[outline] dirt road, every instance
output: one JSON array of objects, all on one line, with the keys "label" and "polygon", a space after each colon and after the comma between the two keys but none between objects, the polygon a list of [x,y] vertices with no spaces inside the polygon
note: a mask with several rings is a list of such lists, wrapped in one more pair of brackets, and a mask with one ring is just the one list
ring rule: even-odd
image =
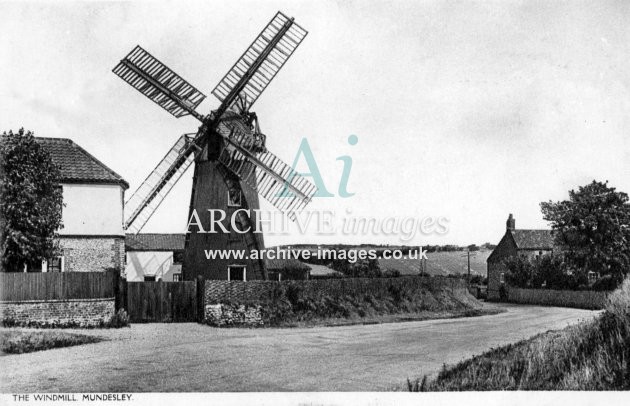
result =
[{"label": "dirt road", "polygon": [[468,318],[356,326],[283,329],[221,329],[195,324],[136,324],[130,328],[115,330],[85,330],[79,332],[107,337],[109,341],[94,344],[27,354],[0,356],[0,392],[130,392],[192,391],[199,392],[226,391],[365,391],[390,390],[403,384],[407,377],[413,378],[435,372],[445,363],[453,363],[496,346],[520,340],[550,329],[557,329],[579,320],[593,317],[597,313],[584,310],[531,306],[505,305],[507,312],[496,315]]}]

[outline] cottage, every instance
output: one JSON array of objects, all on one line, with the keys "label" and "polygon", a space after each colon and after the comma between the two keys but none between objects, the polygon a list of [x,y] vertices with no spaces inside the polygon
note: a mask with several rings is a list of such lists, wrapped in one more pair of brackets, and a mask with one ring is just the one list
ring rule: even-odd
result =
[{"label": "cottage", "polygon": [[127,234],[125,239],[126,261],[126,266],[125,270],[126,280],[131,282],[148,281],[180,281],[185,239],[184,234],[156,234],[144,233],[142,234]]},{"label": "cottage", "polygon": [[510,213],[506,223],[506,232],[499,243],[487,259],[488,291],[488,299],[495,300],[500,299],[501,286],[505,284],[505,275],[506,269],[504,263],[505,259],[519,255],[531,259],[554,251],[554,242],[551,230],[539,229],[516,229],[514,216]]},{"label": "cottage", "polygon": [[122,270],[124,263],[123,203],[125,190],[130,187],[124,179],[70,139],[36,137],[36,141],[49,152],[53,161],[60,169],[64,206],[62,210],[63,227],[59,232],[61,255],[42,262],[41,272],[60,272],[69,271],[76,272],[103,271],[111,269]]}]

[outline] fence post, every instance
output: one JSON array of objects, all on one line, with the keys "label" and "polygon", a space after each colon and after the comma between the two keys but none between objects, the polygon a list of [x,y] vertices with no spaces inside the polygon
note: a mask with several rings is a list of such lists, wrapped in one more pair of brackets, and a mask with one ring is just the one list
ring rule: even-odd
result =
[{"label": "fence post", "polygon": [[114,298],[115,306],[115,311],[117,312],[120,308],[120,286],[119,281],[120,277],[118,272],[117,272],[113,270],[109,272],[111,272],[112,273],[111,280]]},{"label": "fence post", "polygon": [[204,319],[205,307],[205,281],[202,275],[198,275],[196,281],[196,309],[197,313],[196,318],[199,323],[202,323]]}]

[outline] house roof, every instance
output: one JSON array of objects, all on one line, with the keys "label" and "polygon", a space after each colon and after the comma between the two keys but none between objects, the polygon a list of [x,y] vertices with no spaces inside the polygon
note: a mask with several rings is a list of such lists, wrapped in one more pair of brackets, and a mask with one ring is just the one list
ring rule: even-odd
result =
[{"label": "house roof", "polygon": [[63,183],[91,183],[118,184],[128,190],[129,185],[123,178],[81,147],[69,139],[61,138],[53,138],[35,137],[35,139],[43,148],[49,152],[53,161],[60,169]]},{"label": "house roof", "polygon": [[140,234],[127,234],[125,240],[125,247],[127,251],[175,251],[184,249],[185,238],[185,234],[159,234],[144,233]]},{"label": "house roof", "polygon": [[537,230],[518,229],[510,231],[518,249],[552,249],[554,246],[554,239],[550,230]]},{"label": "house roof", "polygon": [[344,274],[340,272],[328,267],[323,265],[313,264],[308,264],[308,265],[311,269],[310,275],[315,276],[332,275],[337,274],[342,275]]},{"label": "house roof", "polygon": [[296,259],[270,259],[266,258],[265,263],[267,270],[272,271],[287,269],[303,270],[306,271],[311,269],[311,266],[303,263]]}]

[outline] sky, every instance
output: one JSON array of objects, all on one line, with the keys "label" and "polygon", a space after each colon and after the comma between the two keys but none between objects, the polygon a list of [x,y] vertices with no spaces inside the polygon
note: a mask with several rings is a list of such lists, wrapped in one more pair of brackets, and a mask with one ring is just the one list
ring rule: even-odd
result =
[{"label": "sky", "polygon": [[[515,215],[517,228],[547,228],[538,204],[542,201],[567,199],[569,190],[597,179],[630,193],[630,3],[622,1],[496,1],[335,1],[93,2],[0,2],[2,33],[0,37],[0,130],[27,128],[38,136],[70,138],[130,182],[129,197],[181,134],[195,132],[199,124],[193,117],[174,118],[114,75],[110,70],[138,43],[208,96],[198,109],[205,114],[219,105],[209,92],[279,9],[294,19],[310,33],[254,106],[271,152],[292,165],[303,137],[307,139],[327,188],[335,197],[314,199],[307,209],[333,211],[338,220],[345,216],[382,218],[448,218],[448,233],[415,236],[409,244],[463,244],[500,241],[509,212]],[[189,170],[142,232],[182,232],[186,225],[193,172]],[[301,233],[292,224],[287,235],[265,236],[267,245],[306,243],[401,243],[397,236],[380,234],[356,235]],[[352,162],[347,188],[353,197],[339,197],[338,189],[343,167],[340,156],[351,156]],[[357,135],[357,145],[348,144],[349,135]],[[265,201],[262,210],[274,210]]]}]

